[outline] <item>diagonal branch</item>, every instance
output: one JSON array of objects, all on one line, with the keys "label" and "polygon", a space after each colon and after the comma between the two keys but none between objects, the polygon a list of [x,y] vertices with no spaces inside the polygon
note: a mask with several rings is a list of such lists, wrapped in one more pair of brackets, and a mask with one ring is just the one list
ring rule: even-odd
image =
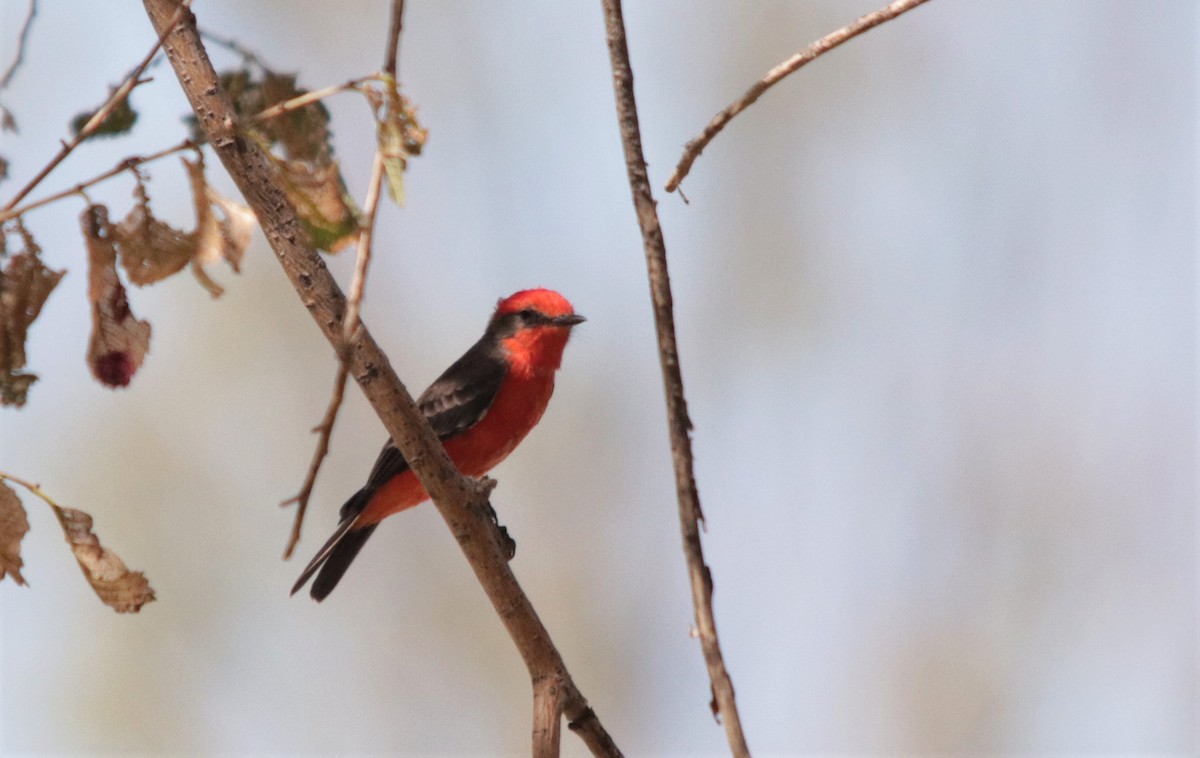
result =
[{"label": "diagonal branch", "polygon": [[297,495],[282,502],[281,507],[295,503],[297,507],[292,529],[283,556],[285,560],[290,559],[300,538],[304,519],[314,486],[322,464],[330,449],[330,438],[343,400],[348,374],[346,363],[339,360],[333,391],[325,414],[320,424],[312,430],[319,435],[317,445],[305,479]]},{"label": "diagonal branch", "polygon": [[675,170],[665,186],[667,192],[674,192],[689,172],[693,163],[708,144],[734,117],[752,104],[773,85],[813,60],[855,37],[928,1],[924,0],[895,0],[884,7],[863,16],[854,22],[831,33],[814,42],[807,48],[774,67],[760,80],[753,85],[739,98],[712,118],[699,136],[688,142]]},{"label": "diagonal branch", "polygon": [[[4,206],[3,211],[10,211],[39,184],[80,144],[94,133],[128,96],[134,87],[142,83],[141,75],[156,55],[163,43],[161,34],[149,52],[112,94],[102,107],[96,112],[70,142],[64,142],[61,146],[59,152]],[[192,0],[183,0],[164,28],[168,30],[172,28],[182,19]]]},{"label": "diagonal branch", "polygon": [[673,303],[663,234],[656,209],[643,152],[633,85],[633,79],[620,0],[602,0],[614,86],[618,119],[631,190],[644,245],[667,405],[668,421],[684,549],[692,590],[697,628],[712,687],[714,714],[723,718],[728,742],[735,757],[749,755],[736,704],[733,685],[725,666],[717,634],[712,607],[713,584],[710,572],[704,561],[699,528],[703,519],[695,480],[690,435],[692,427],[687,411],[674,326]]},{"label": "diagonal branch", "polygon": [[[491,482],[465,478],[457,470],[364,323],[346,348],[347,367],[394,441],[433,500],[526,664],[532,683],[550,677],[560,682],[561,709],[571,726],[595,755],[617,756],[621,754],[572,679],[556,647],[510,568],[488,513]],[[257,144],[239,135],[236,115],[200,40],[192,12],[169,34],[169,21],[180,6],[176,0],[142,0],[158,33],[165,35],[163,47],[204,133],[251,208],[255,211],[269,244],[303,304],[331,345],[339,347],[346,297],[302,232],[294,207],[276,184],[265,156]]]},{"label": "diagonal branch", "polygon": [[0,90],[6,89],[23,63],[29,34],[37,11],[37,0],[29,0],[28,9],[19,34],[16,55],[0,78]]}]

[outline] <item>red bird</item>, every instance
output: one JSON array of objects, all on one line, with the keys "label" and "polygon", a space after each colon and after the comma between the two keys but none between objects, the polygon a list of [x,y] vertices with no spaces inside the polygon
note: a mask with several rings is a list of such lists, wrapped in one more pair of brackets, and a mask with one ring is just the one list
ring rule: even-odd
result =
[{"label": "red bird", "polygon": [[[467,476],[480,477],[506,458],[541,419],[553,391],[555,375],[572,328],[585,320],[562,295],[547,289],[529,289],[500,300],[482,338],[444,372],[418,399],[417,404],[460,471]],[[342,506],[338,528],[303,571],[292,590],[293,595],[316,573],[310,596],[319,601],[329,595],[381,520],[426,501],[429,497],[398,448],[389,439],[380,454],[365,485]]]}]

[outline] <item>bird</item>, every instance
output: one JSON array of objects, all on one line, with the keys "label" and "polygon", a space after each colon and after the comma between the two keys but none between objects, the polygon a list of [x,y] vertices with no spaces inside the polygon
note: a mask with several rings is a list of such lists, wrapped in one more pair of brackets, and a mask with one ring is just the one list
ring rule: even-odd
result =
[{"label": "bird", "polygon": [[[461,474],[481,477],[506,458],[542,418],[553,392],[555,376],[573,328],[586,321],[563,295],[548,288],[523,289],[499,301],[481,338],[435,380],[417,400],[417,408],[425,416]],[[387,440],[364,485],[341,506],[338,527],[301,573],[290,594],[297,592],[316,574],[309,594],[319,603],[331,593],[382,519],[430,499],[392,439]]]}]

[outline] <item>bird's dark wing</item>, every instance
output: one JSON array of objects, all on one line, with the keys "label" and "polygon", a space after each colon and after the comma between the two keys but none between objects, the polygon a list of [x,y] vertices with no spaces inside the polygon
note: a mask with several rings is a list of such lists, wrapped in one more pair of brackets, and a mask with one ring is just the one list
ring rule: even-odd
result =
[{"label": "bird's dark wing", "polygon": [[[444,372],[417,400],[418,409],[429,421],[438,438],[444,442],[467,430],[484,417],[494,400],[507,372],[507,364],[499,346],[485,338],[478,342]],[[402,454],[389,438],[380,454],[368,478],[366,489],[374,489],[382,486],[393,477],[409,468]],[[343,507],[342,518],[348,515]]]}]

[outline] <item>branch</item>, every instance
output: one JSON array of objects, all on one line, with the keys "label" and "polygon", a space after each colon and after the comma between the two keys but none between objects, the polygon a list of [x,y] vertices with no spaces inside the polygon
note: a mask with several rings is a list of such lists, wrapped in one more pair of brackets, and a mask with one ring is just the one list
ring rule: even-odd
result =
[{"label": "branch", "polygon": [[[596,755],[621,755],[572,679],[548,632],[511,571],[488,515],[491,482],[465,478],[458,472],[364,323],[346,347],[347,367],[440,512],[514,642],[534,682],[553,676],[561,682],[562,710],[586,744]],[[238,135],[234,110],[202,45],[191,13],[186,13],[183,23],[167,34],[163,45],[202,130],[259,220],[267,240],[301,300],[330,344],[337,348],[341,340],[341,326],[347,300],[315,250],[305,240],[295,210],[274,181],[270,167],[259,145]],[[159,34],[165,33],[178,4],[175,0],[142,0]]]},{"label": "branch", "polygon": [[560,752],[561,734],[561,693],[556,681],[550,676],[534,682],[533,717],[533,746],[532,755],[536,758],[557,758]]},{"label": "branch", "polygon": [[[149,52],[127,77],[101,108],[92,117],[70,142],[64,142],[59,151],[41,171],[4,206],[3,211],[10,211],[42,181],[81,143],[95,132],[111,114],[128,96],[132,89],[142,83],[141,75],[154,57],[163,43],[161,34]],[[182,18],[192,0],[183,0],[164,28],[170,31]]]},{"label": "branch", "polygon": [[339,93],[352,90],[361,90],[364,83],[380,79],[377,73],[349,80],[343,83],[308,92],[277,104],[257,113],[252,120],[258,122],[271,119],[299,109]]},{"label": "branch", "polygon": [[7,88],[15,74],[23,62],[29,33],[37,11],[37,0],[30,0],[27,13],[19,34],[17,51],[13,60],[0,78],[0,90]]},{"label": "branch", "polygon": [[895,0],[884,7],[863,16],[854,22],[829,34],[814,42],[807,48],[772,68],[766,75],[747,90],[742,96],[712,118],[699,136],[688,142],[675,170],[665,186],[667,192],[674,192],[689,172],[693,163],[709,143],[726,125],[735,116],[753,103],[774,84],[818,57],[847,41],[924,3],[929,0]]},{"label": "branch", "polygon": [[346,314],[343,320],[342,340],[348,344],[360,322],[360,313],[366,278],[371,258],[374,226],[384,171],[384,161],[382,155],[376,150],[372,165],[372,171],[367,193],[364,203],[363,220],[358,241],[356,262],[350,289]]},{"label": "branch", "polygon": [[687,412],[674,325],[673,300],[669,279],[665,243],[650,184],[642,147],[630,61],[620,0],[602,0],[614,86],[618,119],[631,191],[644,244],[667,405],[668,421],[684,549],[692,590],[697,628],[713,691],[713,711],[723,717],[728,742],[734,756],[748,756],[749,752],[741,726],[732,683],[724,664],[713,615],[711,574],[704,561],[698,523],[703,519],[695,480],[690,435],[692,425]]},{"label": "branch", "polygon": [[331,398],[325,414],[320,424],[312,430],[319,434],[317,446],[301,489],[297,495],[282,502],[281,507],[296,503],[297,507],[292,530],[283,555],[284,560],[290,559],[300,538],[303,522],[319,470],[329,450],[332,431],[343,399],[348,373],[348,369],[345,361],[339,361],[337,374]]},{"label": "branch", "polygon": [[71,195],[82,194],[88,188],[128,171],[133,171],[143,165],[180,152],[197,149],[204,142],[187,139],[182,142],[146,156],[136,156],[128,158],[112,168],[92,178],[79,183],[67,189],[17,208],[0,212],[0,224],[21,216],[27,212],[52,203]]},{"label": "branch", "polygon": [[402,21],[404,6],[404,0],[393,0],[390,21],[388,40],[383,71],[393,80],[397,78],[398,64],[398,47],[399,39],[402,29]]}]

